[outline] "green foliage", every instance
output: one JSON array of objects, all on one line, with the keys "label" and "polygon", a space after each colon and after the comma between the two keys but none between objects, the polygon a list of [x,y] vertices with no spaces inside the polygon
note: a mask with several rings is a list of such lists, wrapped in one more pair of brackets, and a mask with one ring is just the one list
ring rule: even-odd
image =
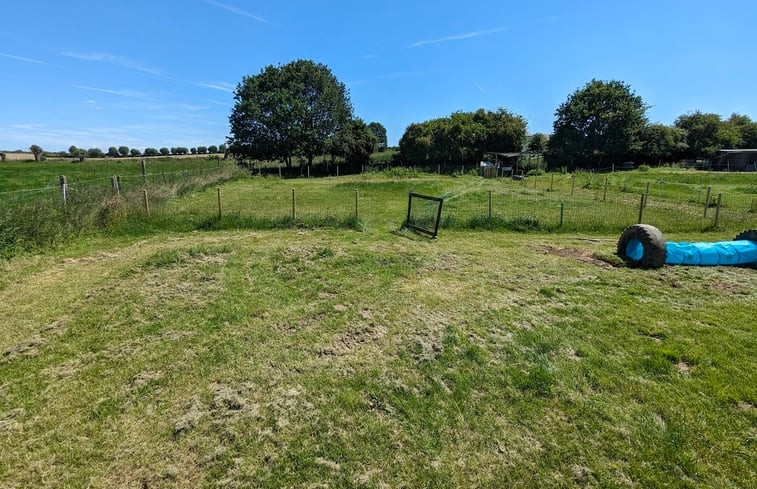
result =
[{"label": "green foliage", "polygon": [[215,154],[219,152],[218,147],[214,145],[210,145],[207,149],[207,152],[211,154]]},{"label": "green foliage", "polygon": [[526,122],[521,116],[515,115],[501,108],[494,112],[480,109],[474,113],[456,112],[447,117],[409,125],[400,141],[401,158],[404,163],[410,165],[447,164],[466,164],[477,163],[482,158],[485,151],[507,152],[520,151],[525,140]]},{"label": "green foliage", "polygon": [[43,152],[43,150],[40,146],[36,145],[31,145],[30,147],[30,151],[32,152],[35,161],[40,161],[40,158]]},{"label": "green foliage", "polygon": [[170,153],[170,152],[169,148],[163,147],[162,147],[159,149],[160,155],[164,156],[168,156]]},{"label": "green foliage", "polygon": [[640,134],[641,144],[641,148],[639,152],[636,156],[637,160],[653,163],[664,162],[677,161],[684,156],[688,148],[687,137],[687,132],[681,128],[662,125],[663,124],[652,124],[643,128]]},{"label": "green foliage", "polygon": [[230,118],[231,132],[231,151],[238,157],[267,160],[284,160],[289,167],[293,156],[303,156],[310,165],[317,154],[323,154],[330,139],[335,137],[351,118],[352,108],[345,85],[338,80],[325,65],[306,60],[298,60],[279,67],[267,66],[258,75],[244,77],[234,94],[235,102]]},{"label": "green foliage", "polygon": [[528,142],[527,147],[528,151],[535,153],[543,153],[546,148],[547,140],[545,135],[540,133],[534,133],[530,138]]},{"label": "green foliage", "polygon": [[87,150],[87,156],[90,158],[100,158],[104,157],[104,154],[101,149],[97,148],[91,148]]},{"label": "green foliage", "polygon": [[348,122],[330,141],[330,154],[334,157],[339,156],[343,157],[348,164],[358,165],[368,163],[372,152],[376,144],[376,137],[369,127],[362,119],[357,118]]},{"label": "green foliage", "polygon": [[118,148],[118,152],[120,156],[124,157],[128,156],[130,152],[128,146],[119,146]]},{"label": "green foliage", "polygon": [[137,157],[141,156],[141,152],[139,149],[133,148],[129,152],[132,157]]},{"label": "green foliage", "polygon": [[193,155],[197,154],[197,148],[195,147],[191,147],[190,149],[190,153]]},{"label": "green foliage", "polygon": [[149,148],[145,148],[144,153],[145,156],[157,156],[160,154],[158,150],[157,149],[148,147]]},{"label": "green foliage", "polygon": [[686,131],[688,148],[684,155],[690,158],[714,155],[720,148],[734,148],[738,143],[738,132],[731,126],[724,125],[720,115],[712,113],[703,113],[697,110],[696,112],[679,116],[675,122],[675,127]]},{"label": "green foliage", "polygon": [[107,153],[106,153],[108,157],[114,158],[119,156],[118,148],[114,146],[110,146],[112,147],[109,147]]},{"label": "green foliage", "polygon": [[198,154],[205,154],[208,152],[208,148],[205,146],[198,146],[197,149]]},{"label": "green foliage", "polygon": [[372,152],[380,152],[384,151],[387,147],[387,135],[385,127],[381,123],[377,122],[372,122],[367,126],[376,138],[376,144]]},{"label": "green foliage", "polygon": [[641,133],[647,122],[645,113],[647,108],[641,97],[634,94],[629,85],[617,80],[607,82],[594,79],[570,95],[557,109],[553,134],[548,143],[550,159],[554,164],[564,164],[572,162],[577,166],[595,166],[603,161],[607,163],[624,161],[641,148]]}]

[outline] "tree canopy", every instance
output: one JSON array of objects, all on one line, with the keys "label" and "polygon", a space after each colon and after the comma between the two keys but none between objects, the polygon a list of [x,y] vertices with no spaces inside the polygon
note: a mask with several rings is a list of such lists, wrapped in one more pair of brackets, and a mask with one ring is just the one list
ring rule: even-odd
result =
[{"label": "tree canopy", "polygon": [[480,109],[475,112],[456,112],[447,117],[409,125],[400,141],[400,151],[402,160],[409,165],[440,164],[468,164],[478,162],[486,151],[509,152],[520,152],[526,137],[526,124],[525,119],[501,108],[494,112]]},{"label": "tree canopy", "polygon": [[267,66],[257,75],[244,77],[234,93],[235,104],[230,115],[231,136],[229,142],[231,152],[236,156],[259,159],[277,159],[285,161],[289,167],[293,156],[303,156],[310,165],[315,156],[325,152],[327,143],[352,119],[352,108],[345,85],[337,80],[327,66],[308,60],[298,60],[279,67]]},{"label": "tree canopy", "polygon": [[647,123],[646,112],[647,106],[640,96],[635,95],[628,84],[615,80],[607,82],[594,79],[573,93],[556,110],[556,119],[553,125],[554,130],[549,142],[550,159],[560,163],[573,162],[579,166],[622,161],[639,150],[641,146],[640,133]]},{"label": "tree canopy", "polygon": [[377,122],[372,122],[367,125],[368,128],[376,138],[376,143],[374,151],[383,151],[387,148],[388,144],[387,137],[387,133],[385,127],[381,123]]}]

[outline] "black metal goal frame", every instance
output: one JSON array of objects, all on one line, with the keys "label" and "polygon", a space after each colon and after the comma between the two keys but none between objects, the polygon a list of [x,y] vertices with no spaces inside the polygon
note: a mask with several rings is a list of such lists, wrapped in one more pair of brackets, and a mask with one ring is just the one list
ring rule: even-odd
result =
[{"label": "black metal goal frame", "polygon": [[[408,200],[408,209],[407,214],[406,227],[421,233],[429,235],[433,238],[437,237],[441,216],[443,202],[443,198],[436,197],[410,192]],[[438,206],[434,229],[432,230],[417,226],[411,223],[411,218],[412,200],[414,197],[426,200],[438,202]]]}]

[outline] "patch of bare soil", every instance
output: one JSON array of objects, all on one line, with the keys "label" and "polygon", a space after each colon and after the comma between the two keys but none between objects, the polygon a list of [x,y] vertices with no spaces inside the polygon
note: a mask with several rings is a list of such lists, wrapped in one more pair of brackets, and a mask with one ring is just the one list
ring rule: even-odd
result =
[{"label": "patch of bare soil", "polygon": [[213,392],[213,398],[207,406],[196,396],[192,399],[187,407],[184,415],[174,423],[174,437],[178,438],[197,426],[203,418],[209,417],[213,424],[224,427],[236,419],[242,417],[248,417],[255,418],[259,417],[259,407],[257,403],[251,402],[248,398],[252,388],[248,384],[237,387],[231,387],[226,385],[213,383],[209,386]]},{"label": "patch of bare soil", "polygon": [[0,363],[9,362],[18,357],[24,356],[28,357],[35,356],[39,353],[38,347],[45,343],[45,339],[41,335],[36,335],[31,338],[14,345],[2,352],[0,359]]},{"label": "patch of bare soil", "polygon": [[384,327],[379,325],[360,325],[334,342],[329,348],[322,349],[318,351],[318,356],[324,356],[335,355],[337,356],[349,354],[362,345],[376,341],[385,336],[388,330]]},{"label": "patch of bare soil", "polygon": [[538,249],[547,254],[551,254],[562,257],[571,258],[586,263],[592,264],[603,268],[610,269],[614,268],[616,266],[612,262],[595,253],[585,250],[573,248],[563,248],[549,246]]},{"label": "patch of bare soil", "polygon": [[0,415],[0,433],[8,431],[14,431],[20,428],[21,424],[19,420],[25,414],[25,410],[21,408],[17,408]]},{"label": "patch of bare soil", "polygon": [[685,375],[689,375],[692,369],[691,365],[683,360],[678,361],[675,366],[679,371],[679,372]]},{"label": "patch of bare soil", "polygon": [[143,371],[136,375],[132,380],[132,385],[136,387],[140,387],[148,384],[154,381],[159,380],[163,377],[163,373],[159,371]]}]

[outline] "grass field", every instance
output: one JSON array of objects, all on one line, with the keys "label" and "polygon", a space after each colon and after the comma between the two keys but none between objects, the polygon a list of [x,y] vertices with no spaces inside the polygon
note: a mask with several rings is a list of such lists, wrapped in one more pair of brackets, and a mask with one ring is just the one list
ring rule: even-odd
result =
[{"label": "grass field", "polygon": [[[484,213],[489,188],[532,204],[559,192],[569,201],[570,176],[560,180],[560,190],[530,190],[527,184],[467,178],[368,175],[314,180],[240,179],[221,186],[225,216],[218,221],[215,187],[161,203],[148,218],[135,209],[117,226],[70,238],[64,244],[0,261],[0,487],[749,487],[757,477],[757,269],[668,267],[654,272],[625,268],[613,254],[617,233],[589,231],[510,233],[460,228],[451,221],[435,241],[401,230],[408,188],[446,196],[459,222],[472,207]],[[645,188],[644,178],[665,178],[670,202],[707,183],[748,198],[755,181],[698,174],[628,174],[625,185]],[[668,237],[692,240],[728,239],[734,231],[729,227],[714,232],[672,231]],[[287,223],[292,187],[297,191],[298,221]],[[599,191],[588,182],[574,190],[595,203]],[[352,221],[355,188],[360,191],[360,219]]]}]

